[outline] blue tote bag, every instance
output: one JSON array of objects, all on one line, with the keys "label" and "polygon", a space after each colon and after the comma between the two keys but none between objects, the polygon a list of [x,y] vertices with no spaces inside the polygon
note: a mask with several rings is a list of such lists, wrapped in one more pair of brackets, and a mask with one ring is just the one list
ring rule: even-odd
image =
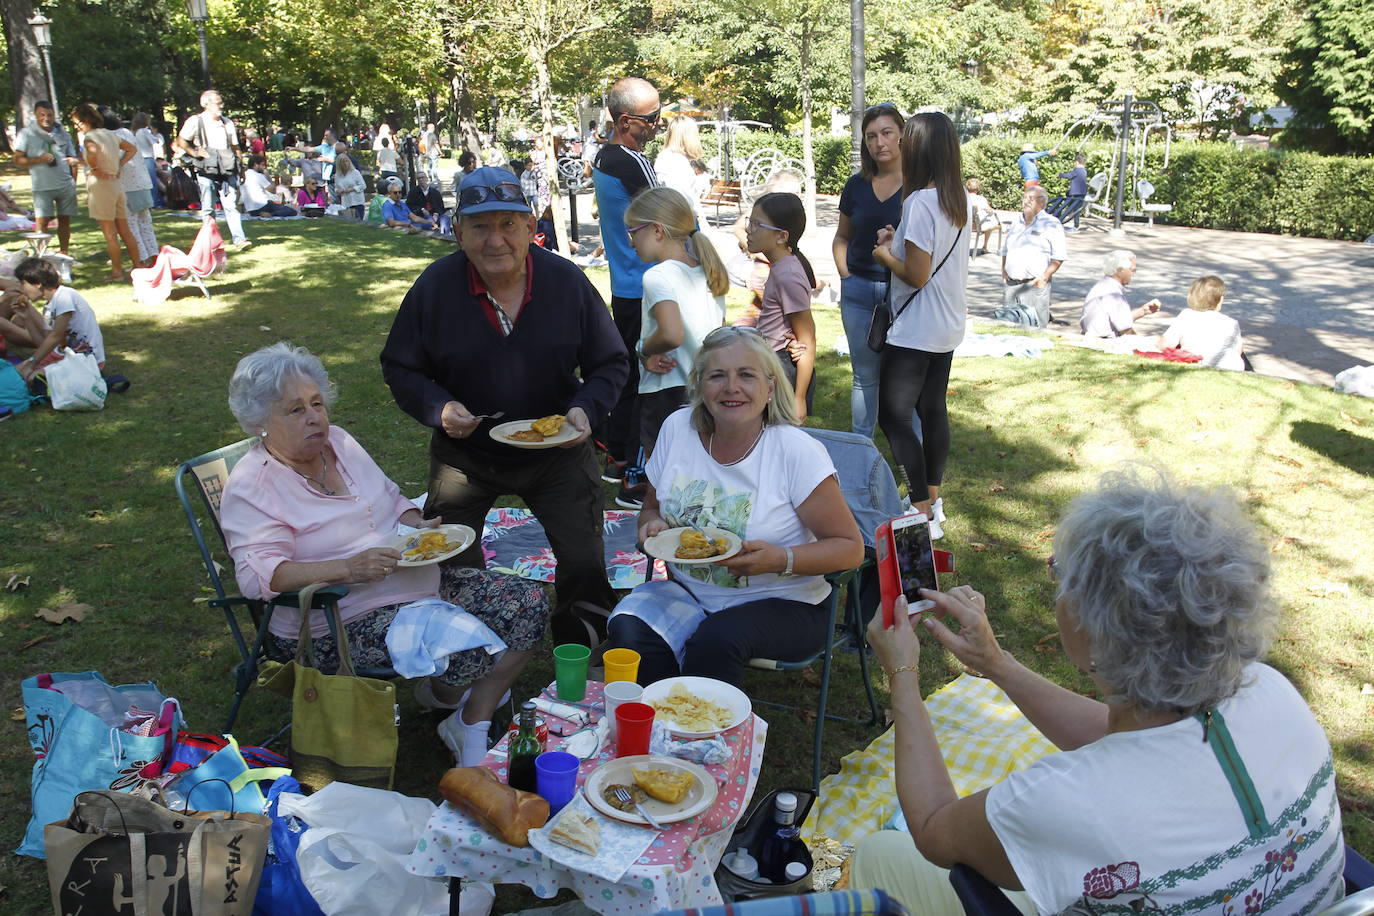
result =
[{"label": "blue tote bag", "polygon": [[[22,686],[28,735],[35,757],[31,778],[32,815],[17,853],[44,858],[43,826],[67,819],[77,793],[96,789],[128,790],[141,783],[143,770],[164,757],[172,745],[168,735],[138,736],[123,730],[120,725],[131,707],[157,715],[167,699],[151,682],[112,687],[96,671],[44,674],[24,679]],[[182,726],[179,710],[172,716],[171,740]]]}]

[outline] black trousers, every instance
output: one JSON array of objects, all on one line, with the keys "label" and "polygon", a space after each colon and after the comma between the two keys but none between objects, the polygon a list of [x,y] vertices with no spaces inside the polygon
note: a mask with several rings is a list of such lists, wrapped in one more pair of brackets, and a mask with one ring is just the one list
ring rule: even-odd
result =
[{"label": "black trousers", "polygon": [[638,671],[639,684],[646,685],[681,674],[714,678],[737,686],[741,685],[745,668],[750,658],[763,657],[783,661],[799,661],[818,651],[825,643],[827,614],[825,601],[815,605],[793,600],[770,598],[738,605],[707,616],[687,643],[680,669],[673,651],[646,623],[630,614],[621,614],[610,618],[608,646],[633,649],[641,655]]},{"label": "black trousers", "polygon": [[635,462],[639,447],[639,420],[637,410],[637,393],[640,369],[639,361],[634,355],[640,337],[642,322],[642,297],[630,298],[613,296],[610,303],[613,319],[630,356],[630,372],[617,402],[604,422],[598,425],[596,436],[606,447],[615,460]]},{"label": "black trousers", "polygon": [[[951,442],[946,397],[953,353],[932,353],[888,344],[881,353],[879,399],[879,423],[891,446],[893,455],[907,481],[909,495],[914,503],[927,499],[927,487],[941,485]],[[919,419],[923,436],[918,440],[911,419],[913,408]]]}]

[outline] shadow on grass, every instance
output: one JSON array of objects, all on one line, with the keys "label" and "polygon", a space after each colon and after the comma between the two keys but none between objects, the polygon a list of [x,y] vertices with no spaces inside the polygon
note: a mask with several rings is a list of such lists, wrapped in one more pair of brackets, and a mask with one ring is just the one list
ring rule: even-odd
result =
[{"label": "shadow on grass", "polygon": [[1374,477],[1374,440],[1327,424],[1304,420],[1291,423],[1290,434],[1292,440],[1331,460],[1367,477]]}]

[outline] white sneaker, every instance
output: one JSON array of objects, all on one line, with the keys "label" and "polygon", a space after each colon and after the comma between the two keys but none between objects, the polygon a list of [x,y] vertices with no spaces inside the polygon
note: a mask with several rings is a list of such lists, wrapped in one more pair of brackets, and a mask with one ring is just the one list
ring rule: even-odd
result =
[{"label": "white sneaker", "polygon": [[942,498],[937,498],[932,505],[932,513],[934,520],[938,523],[942,524],[947,520],[943,508],[943,503]]},{"label": "white sneaker", "polygon": [[469,725],[462,721],[462,710],[456,710],[442,721],[436,729],[440,738],[453,754],[457,766],[478,766],[487,753],[489,732],[491,724],[490,720]]},{"label": "white sneaker", "polygon": [[935,518],[929,519],[929,528],[931,540],[934,541],[941,539],[944,534],[943,529],[939,521]]}]

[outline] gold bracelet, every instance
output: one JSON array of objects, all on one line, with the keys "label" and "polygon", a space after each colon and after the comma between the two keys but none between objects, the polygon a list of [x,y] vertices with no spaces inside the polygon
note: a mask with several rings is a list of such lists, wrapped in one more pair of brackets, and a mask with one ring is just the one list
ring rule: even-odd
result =
[{"label": "gold bracelet", "polygon": [[919,667],[914,665],[906,665],[895,668],[887,674],[889,680],[898,673],[905,671],[916,673],[919,680]]}]

